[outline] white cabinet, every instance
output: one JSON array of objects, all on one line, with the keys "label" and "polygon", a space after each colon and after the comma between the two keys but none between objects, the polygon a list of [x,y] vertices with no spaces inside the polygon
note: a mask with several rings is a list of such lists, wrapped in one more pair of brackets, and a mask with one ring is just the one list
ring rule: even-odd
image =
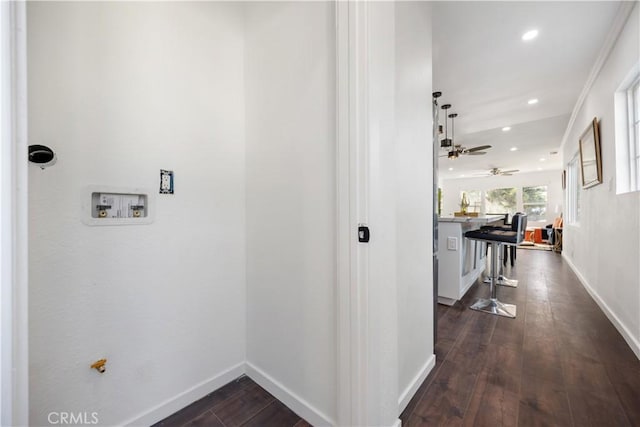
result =
[{"label": "white cabinet", "polygon": [[461,299],[468,290],[485,269],[486,243],[466,239],[463,234],[468,231],[477,229],[484,225],[497,223],[503,221],[503,216],[469,217],[440,218],[438,226],[438,257],[439,261],[438,278],[438,302],[442,304],[453,305],[457,300]]}]

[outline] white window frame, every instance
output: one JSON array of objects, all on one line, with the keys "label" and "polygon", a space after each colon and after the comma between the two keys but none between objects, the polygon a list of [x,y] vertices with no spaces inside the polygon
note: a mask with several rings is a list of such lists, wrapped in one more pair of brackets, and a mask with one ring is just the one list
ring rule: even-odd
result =
[{"label": "white window frame", "polygon": [[580,191],[582,190],[580,172],[579,154],[577,151],[567,165],[566,199],[566,218],[567,224],[578,226],[580,218]]},{"label": "white window frame", "polygon": [[628,140],[630,167],[630,187],[631,191],[640,191],[640,136],[636,130],[636,126],[640,123],[640,112],[637,107],[640,105],[640,80],[640,72],[626,91],[627,95],[628,129]]},{"label": "white window frame", "polygon": [[640,61],[631,68],[614,94],[615,125],[616,177],[616,193],[621,194],[640,190],[640,137],[634,126],[640,119],[640,112],[637,107],[636,97],[640,96],[634,93],[640,86]]}]

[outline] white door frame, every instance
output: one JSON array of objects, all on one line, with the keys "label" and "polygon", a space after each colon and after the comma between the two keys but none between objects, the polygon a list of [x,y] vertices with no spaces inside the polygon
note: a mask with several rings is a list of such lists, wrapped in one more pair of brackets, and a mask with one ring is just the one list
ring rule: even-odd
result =
[{"label": "white door frame", "polygon": [[367,294],[368,272],[368,246],[358,242],[358,224],[367,223],[367,212],[368,194],[366,190],[367,180],[367,132],[368,126],[367,103],[367,2],[350,1],[335,1],[336,15],[336,114],[337,141],[336,145],[337,237],[337,380],[337,425],[344,426],[366,425],[367,397],[367,383],[368,311]]},{"label": "white door frame", "polygon": [[0,159],[0,339],[0,425],[28,426],[28,236],[27,111],[26,26],[26,3],[22,1],[2,1],[0,5],[0,25],[1,55],[0,80],[2,97],[0,127],[1,138]]}]

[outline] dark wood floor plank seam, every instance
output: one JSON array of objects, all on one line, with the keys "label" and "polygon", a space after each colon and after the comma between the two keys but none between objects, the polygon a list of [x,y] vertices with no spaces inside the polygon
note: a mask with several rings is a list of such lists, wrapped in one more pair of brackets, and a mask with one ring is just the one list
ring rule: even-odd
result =
[{"label": "dark wood floor plank seam", "polygon": [[[573,413],[574,409],[571,402],[567,388],[567,375],[564,363],[560,362],[560,368],[562,375],[563,390],[563,394],[569,410],[569,416],[572,426],[577,427],[575,422],[575,418]],[[561,343],[557,333],[555,327],[551,330],[551,334],[557,351],[559,351]],[[550,277],[551,271],[546,271],[543,273],[544,283],[548,296],[549,292],[549,284],[551,280]],[[551,298],[549,297],[548,299],[553,321],[554,327],[556,323],[555,317],[553,317],[554,312],[554,308],[551,304]]]},{"label": "dark wood floor plank seam", "polygon": [[[490,366],[491,361],[489,359],[491,354],[489,354],[484,358],[483,365],[479,370],[480,374],[477,376],[471,391],[471,393],[463,411],[463,421],[466,416],[468,411],[474,395],[478,386],[478,383],[481,377],[482,372],[486,366]],[[492,322],[493,326],[491,328],[491,332],[488,341],[490,345],[497,322]],[[474,416],[474,425],[475,423],[475,419],[477,412]],[[492,370],[493,368],[489,369]]]},{"label": "dark wood floor plank seam", "polygon": [[226,425],[217,415],[213,410],[213,408],[211,411],[215,418],[225,427],[226,427]]},{"label": "dark wood floor plank seam", "polygon": [[244,425],[248,423],[253,419],[255,418],[263,411],[271,405],[275,404],[276,401],[278,401],[274,399],[259,410],[253,415],[248,419],[241,424],[242,425]]},{"label": "dark wood floor plank seam", "polygon": [[[423,389],[419,396],[414,396],[407,407],[413,406],[407,416],[407,420],[414,414],[418,402],[421,401],[435,380],[438,376],[440,370],[443,364],[447,359],[448,356],[465,334],[466,329],[470,327],[470,322],[471,318],[465,315],[464,324],[460,329],[454,340],[454,343],[444,356],[441,361],[436,360],[436,364],[425,380],[426,386],[424,387],[419,387],[418,390]],[[454,311],[450,307],[446,307],[446,312],[442,320],[448,316],[453,316]],[[462,304],[462,302],[458,302],[455,304]]]}]

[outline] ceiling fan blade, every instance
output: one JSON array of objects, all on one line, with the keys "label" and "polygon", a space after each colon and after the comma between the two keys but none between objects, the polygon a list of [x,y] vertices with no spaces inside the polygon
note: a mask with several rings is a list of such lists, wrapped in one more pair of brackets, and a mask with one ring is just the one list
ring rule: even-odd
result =
[{"label": "ceiling fan blade", "polygon": [[472,152],[463,152],[460,154],[469,155],[482,155],[487,154],[486,152],[482,151],[476,151]]},{"label": "ceiling fan blade", "polygon": [[498,175],[505,176],[512,176],[512,174],[510,173],[501,173]]},{"label": "ceiling fan blade", "polygon": [[512,174],[520,171],[518,170],[505,170],[507,171],[502,171],[503,174]]},{"label": "ceiling fan blade", "polygon": [[488,149],[492,147],[491,145],[484,145],[480,146],[474,147],[468,149],[462,150],[467,153],[481,151]]}]

